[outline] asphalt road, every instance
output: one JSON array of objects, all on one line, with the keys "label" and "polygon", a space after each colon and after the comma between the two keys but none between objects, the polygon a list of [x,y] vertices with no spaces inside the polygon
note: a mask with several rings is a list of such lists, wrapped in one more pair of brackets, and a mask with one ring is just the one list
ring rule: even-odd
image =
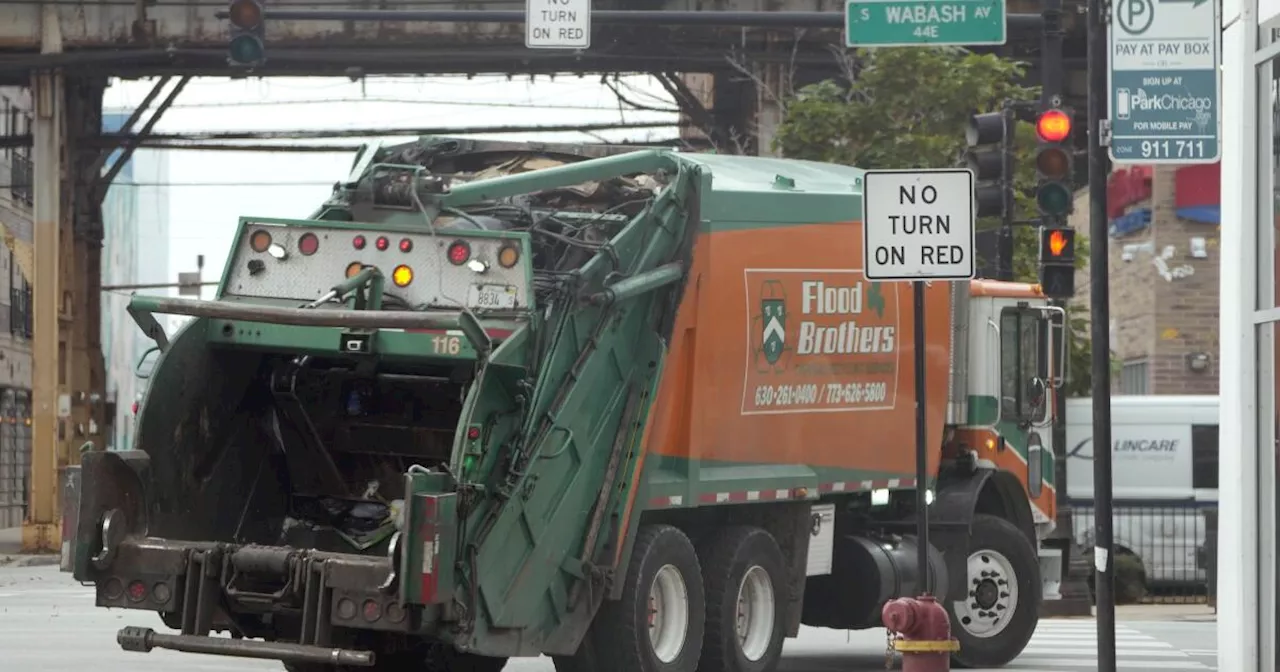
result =
[{"label": "asphalt road", "polygon": [[[92,593],[52,567],[0,567],[0,667],[4,670],[38,670],[42,672],[144,672],[179,669],[185,672],[248,672],[256,670],[282,670],[278,663],[159,651],[143,654],[121,651],[115,641],[116,630],[126,625],[140,625],[165,630],[155,615],[134,611],[112,611],[94,607]],[[1216,669],[1216,636],[1213,622],[1122,621],[1117,628],[1118,669],[1128,672],[1196,672]],[[870,672],[884,669],[884,630],[850,632],[803,628],[800,637],[787,642],[779,672]],[[1044,620],[1024,655],[1004,670],[1059,672],[1097,669],[1093,620]],[[513,659],[503,672],[554,672],[549,659]]]}]

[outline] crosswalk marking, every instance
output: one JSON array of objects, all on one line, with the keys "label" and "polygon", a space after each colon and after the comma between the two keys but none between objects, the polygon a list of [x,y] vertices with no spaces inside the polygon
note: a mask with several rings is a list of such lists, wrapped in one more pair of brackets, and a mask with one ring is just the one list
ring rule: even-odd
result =
[{"label": "crosswalk marking", "polygon": [[[1047,620],[1041,621],[1022,655],[1003,669],[1021,672],[1052,672],[1066,670],[1097,669],[1096,646],[1096,624],[1094,620]],[[1202,650],[1184,651],[1169,643],[1122,625],[1116,625],[1116,649],[1117,669],[1169,672],[1205,672],[1217,669],[1203,659],[1216,656],[1215,652]]]}]

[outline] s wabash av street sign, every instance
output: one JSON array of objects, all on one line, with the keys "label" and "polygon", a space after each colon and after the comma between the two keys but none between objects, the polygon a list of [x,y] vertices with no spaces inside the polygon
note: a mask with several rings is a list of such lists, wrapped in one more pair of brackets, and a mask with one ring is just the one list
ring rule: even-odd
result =
[{"label": "s wabash av street sign", "polygon": [[974,175],[968,169],[941,169],[937,170],[876,170],[863,173],[863,249],[865,278],[872,281],[958,280],[974,278],[975,270],[974,252],[975,240]]},{"label": "s wabash av street sign", "polygon": [[1108,82],[1111,131],[1110,156],[1115,163],[1190,164],[1214,163],[1220,159],[1221,19],[1218,0],[1113,0],[1109,35],[1110,49]]},{"label": "s wabash av street sign", "polygon": [[952,45],[1004,45],[1007,40],[1006,0],[846,0],[845,47],[947,46]]}]

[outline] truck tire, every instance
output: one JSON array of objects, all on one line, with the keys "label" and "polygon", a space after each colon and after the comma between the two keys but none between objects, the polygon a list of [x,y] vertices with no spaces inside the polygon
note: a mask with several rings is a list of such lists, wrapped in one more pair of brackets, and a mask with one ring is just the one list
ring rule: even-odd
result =
[{"label": "truck tire", "polygon": [[707,605],[706,625],[699,672],[773,672],[779,661],[784,640],[788,583],[785,558],[773,536],[759,527],[739,526],[720,531],[699,544],[699,559],[702,566]]},{"label": "truck tire", "polygon": [[577,652],[573,656],[552,658],[558,672],[588,672],[607,668],[614,672],[695,672],[701,652],[706,613],[701,569],[695,549],[687,536],[676,527],[661,524],[642,526],[637,533],[620,600],[606,602],[601,606]]},{"label": "truck tire", "polygon": [[1037,627],[1041,597],[1041,584],[1036,549],[1017,527],[1001,517],[976,513],[971,524],[967,564],[969,593],[965,600],[947,603],[953,636],[959,641],[960,650],[952,655],[952,662],[956,667],[983,668],[1004,666],[1021,654]]}]

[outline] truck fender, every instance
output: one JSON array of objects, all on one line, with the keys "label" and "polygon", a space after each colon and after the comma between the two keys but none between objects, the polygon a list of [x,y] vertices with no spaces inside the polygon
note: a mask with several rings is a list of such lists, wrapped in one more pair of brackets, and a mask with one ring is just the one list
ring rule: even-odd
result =
[{"label": "truck fender", "polygon": [[965,559],[969,553],[969,539],[971,522],[976,513],[991,514],[1008,520],[1024,533],[1034,547],[1037,543],[1033,518],[1027,496],[1017,478],[1008,472],[987,468],[978,468],[966,476],[944,482],[939,489],[929,510],[931,541],[946,557],[950,592],[965,589],[968,579]]}]

